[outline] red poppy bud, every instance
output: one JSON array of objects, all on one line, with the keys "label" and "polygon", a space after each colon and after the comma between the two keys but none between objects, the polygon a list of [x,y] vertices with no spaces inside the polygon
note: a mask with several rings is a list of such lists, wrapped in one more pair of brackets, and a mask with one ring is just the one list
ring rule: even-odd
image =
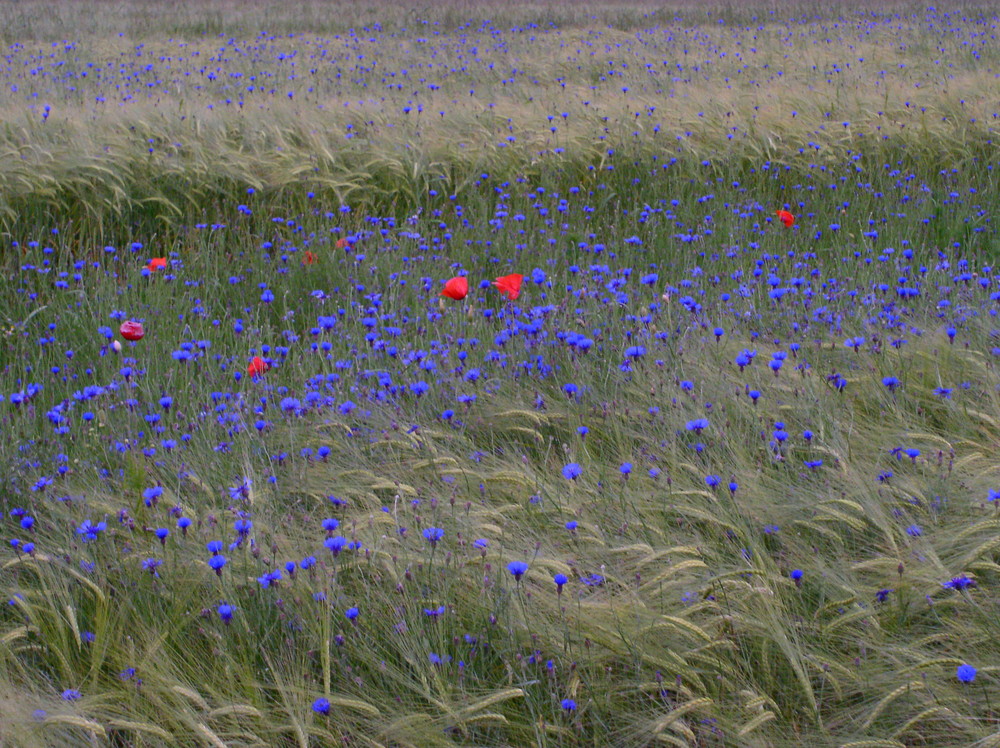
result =
[{"label": "red poppy bud", "polygon": [[122,323],[119,330],[120,333],[123,338],[129,341],[137,341],[143,338],[145,333],[142,325],[140,322],[128,320]]},{"label": "red poppy bud", "polygon": [[268,363],[259,356],[255,356],[251,361],[247,368],[247,374],[251,377],[256,377],[266,372],[270,367]]}]

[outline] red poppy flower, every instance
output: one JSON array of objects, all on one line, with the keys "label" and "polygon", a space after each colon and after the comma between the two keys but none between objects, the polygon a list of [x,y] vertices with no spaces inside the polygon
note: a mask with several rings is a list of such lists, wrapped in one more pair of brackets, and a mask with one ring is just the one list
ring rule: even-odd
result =
[{"label": "red poppy flower", "polygon": [[258,356],[254,356],[248,366],[247,371],[248,376],[255,377],[265,373],[270,367],[268,363],[262,358]]},{"label": "red poppy flower", "polygon": [[492,284],[509,299],[513,301],[517,299],[519,295],[522,282],[524,276],[520,274],[511,274],[506,276],[498,277]]},{"label": "red poppy flower", "polygon": [[790,227],[794,224],[795,220],[795,216],[791,213],[785,210],[777,210],[776,213],[777,216],[786,227]]},{"label": "red poppy flower", "polygon": [[312,252],[307,250],[304,255],[304,260],[303,258],[302,264],[306,265],[310,265],[316,262],[318,256]]},{"label": "red poppy flower", "polygon": [[155,272],[156,270],[166,268],[168,263],[166,257],[160,257],[158,258],[152,258],[146,267],[150,272]]},{"label": "red poppy flower", "polygon": [[137,341],[143,338],[145,333],[142,325],[140,322],[128,320],[122,323],[119,330],[120,333],[123,338],[129,341]]},{"label": "red poppy flower", "polygon": [[468,282],[465,277],[460,276],[452,278],[446,282],[440,295],[455,300],[462,300],[468,295]]},{"label": "red poppy flower", "polygon": [[338,239],[335,245],[337,249],[348,249],[352,246],[352,242],[346,237],[341,237],[343,238]]}]

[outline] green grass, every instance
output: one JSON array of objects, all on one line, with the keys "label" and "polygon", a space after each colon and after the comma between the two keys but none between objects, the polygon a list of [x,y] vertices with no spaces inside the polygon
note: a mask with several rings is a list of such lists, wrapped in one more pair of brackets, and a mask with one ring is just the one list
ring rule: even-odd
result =
[{"label": "green grass", "polygon": [[[868,176],[896,161],[933,177],[943,160],[958,165],[991,158],[997,78],[990,72],[996,53],[980,41],[950,45],[945,31],[927,29],[911,17],[874,40],[860,15],[832,27],[805,15],[730,17],[722,6],[713,12],[728,24],[698,24],[688,11],[673,15],[638,6],[610,5],[583,25],[574,6],[551,5],[554,27],[529,6],[515,6],[492,21],[498,29],[526,23],[521,14],[535,18],[536,32],[512,34],[499,49],[480,48],[459,34],[446,59],[423,50],[417,39],[435,39],[455,24],[443,17],[464,10],[448,5],[415,25],[348,35],[360,22],[333,28],[302,19],[297,29],[266,28],[274,4],[243,8],[263,26],[243,21],[242,34],[175,29],[151,12],[157,35],[115,26],[115,14],[79,16],[81,6],[63,3],[55,13],[32,14],[42,24],[65,23],[61,33],[28,27],[20,38],[0,101],[6,124],[0,131],[0,225],[14,238],[60,223],[84,244],[107,244],[123,233],[174,241],[181,227],[225,216],[252,186],[277,205],[298,207],[304,190],[381,212],[408,209],[433,187],[466,198],[480,173],[567,184],[607,162],[607,150],[643,157],[670,154],[682,174],[704,178],[703,160],[725,151],[728,157],[715,176],[737,175],[759,200],[771,196],[754,169],[768,159],[803,172],[861,153],[860,165]],[[97,27],[70,46],[41,40],[62,39],[91,23]],[[620,13],[639,11],[640,26],[621,22]],[[204,13],[193,5],[171,15]],[[377,55],[377,65],[366,65],[365,51]],[[989,18],[970,9],[970,23]],[[37,76],[14,72],[35,65]]]},{"label": "green grass", "polygon": [[[995,51],[978,35],[996,19],[969,6],[948,33],[907,5],[897,23],[867,34],[853,5],[784,9],[556,5],[328,6],[181,6],[139,5],[115,15],[20,3],[0,6],[14,50],[0,98],[0,219],[5,233],[0,261],[0,536],[0,746],[439,746],[875,746],[996,745],[998,531],[996,448],[1000,445],[995,337]],[[22,74],[54,58],[57,71],[153,64],[162,82],[120,107],[107,80]],[[276,92],[226,106],[230,82],[277,70]],[[521,298],[509,303],[479,283],[515,271],[526,276]],[[147,337],[115,352],[110,344],[121,319],[142,319]],[[441,282],[467,272],[471,294],[459,304],[438,299]],[[286,79],[320,48],[331,49],[322,74]],[[394,89],[403,67],[441,87]],[[238,377],[255,354],[272,360],[263,378]],[[182,75],[218,55],[218,81]],[[362,45],[377,70],[346,74]],[[206,544],[219,539],[226,565],[214,572]],[[108,526],[91,541],[79,531],[84,520]],[[958,591],[942,585],[965,573],[977,586]],[[773,216],[781,206],[798,216],[788,231]],[[979,669],[972,684],[955,677],[963,662]],[[589,352],[564,342],[573,333],[593,339]],[[332,38],[367,25],[366,42]],[[148,259],[163,256],[167,269],[143,275]],[[752,366],[733,363],[746,348],[758,351]],[[788,355],[777,373],[766,362],[778,350]],[[521,579],[507,571],[514,560],[530,564]],[[316,557],[289,577],[284,563]],[[327,550],[330,535],[358,547]],[[278,36],[255,48],[259,29]],[[487,15],[500,33],[477,31]]]}]

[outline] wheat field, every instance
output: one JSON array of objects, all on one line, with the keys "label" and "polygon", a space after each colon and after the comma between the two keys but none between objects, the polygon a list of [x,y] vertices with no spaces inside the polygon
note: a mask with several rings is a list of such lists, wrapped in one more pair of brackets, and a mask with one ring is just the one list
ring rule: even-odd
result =
[{"label": "wheat field", "polygon": [[796,746],[858,748],[1000,745],[997,587],[1000,583],[1000,280],[996,224],[1000,81],[996,10],[975,4],[747,3],[348,3],[40,2],[0,2],[0,275],[0,746]]}]

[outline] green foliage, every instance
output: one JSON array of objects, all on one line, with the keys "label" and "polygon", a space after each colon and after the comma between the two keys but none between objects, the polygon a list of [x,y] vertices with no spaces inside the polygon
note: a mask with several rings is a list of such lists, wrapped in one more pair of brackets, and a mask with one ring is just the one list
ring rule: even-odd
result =
[{"label": "green foliage", "polygon": [[[536,43],[512,36],[509,51],[525,68],[514,84],[484,66],[429,97],[420,116],[400,112],[411,93],[391,90],[377,106],[348,109],[362,89],[334,80],[263,108],[206,109],[222,88],[123,110],[90,106],[96,87],[42,123],[20,110],[0,131],[0,220],[9,236],[0,259],[0,454],[5,551],[0,561],[0,745],[517,746],[865,746],[993,744],[999,627],[990,595],[1000,577],[995,454],[1000,438],[992,317],[976,286],[955,281],[948,297],[971,308],[954,343],[934,301],[899,302],[912,334],[898,347],[872,319],[879,283],[896,284],[907,245],[942,283],[953,284],[937,253],[955,246],[974,269],[996,257],[996,237],[980,210],[999,199],[987,111],[1000,85],[984,67],[941,51],[965,75],[913,91],[910,107],[873,85],[879,69],[888,88],[928,79],[938,38],[914,22],[902,41],[866,40],[862,71],[829,73],[844,51],[805,46],[780,82],[720,83],[739,72],[732,24],[749,23],[744,5],[715,6],[695,32],[726,57],[712,78],[674,81],[685,93],[670,100],[641,64],[603,86],[605,65],[662,11],[642,5],[497,7],[499,25],[550,20],[566,30]],[[48,40],[72,23],[95,24],[79,53],[116,63],[142,39],[154,57],[172,49],[169,34],[192,34],[189,49],[215,53],[238,30],[333,33],[376,21],[400,30],[418,14],[408,6],[323,8],[252,3],[241,9],[141,4],[113,20],[63,4],[53,19],[21,11],[5,33]],[[838,319],[820,323],[802,296],[770,298],[763,282],[696,312],[678,303],[686,279],[705,289],[750,278],[763,252],[815,272]],[[520,308],[475,285],[464,305],[437,306],[436,285],[458,265],[475,281],[544,268],[546,282],[526,281]],[[595,336],[591,352],[535,340],[495,343],[511,319]],[[658,272],[648,287],[632,277],[629,304],[574,265]],[[469,353],[451,375],[426,372],[404,354],[451,346]],[[141,317],[148,335],[115,354],[98,328]],[[263,344],[290,347],[264,377],[235,379]],[[926,200],[888,211],[882,198],[906,179],[926,186]],[[279,400],[327,382],[328,408],[282,409]],[[565,217],[547,219],[534,205],[543,194],[582,192]],[[376,350],[365,335],[405,320],[397,357]],[[802,198],[810,207],[794,231],[780,232],[772,210]],[[481,7],[447,5],[423,11],[449,31]],[[576,69],[560,50],[600,33],[593,61]],[[760,362],[806,329],[812,334],[776,373]],[[782,27],[766,23],[756,53],[779,65]],[[382,41],[386,69],[424,57],[412,45]],[[69,434],[54,436],[51,408],[78,401]],[[675,34],[709,13],[692,5],[668,17]],[[678,43],[652,38],[648,58],[680,57]],[[35,380],[46,386],[22,406],[10,400]],[[116,386],[91,402],[77,392],[110,381]],[[226,565],[214,571],[207,544],[219,540]],[[942,584],[967,573],[979,586],[956,591]],[[957,665],[976,663],[976,682],[958,682]],[[170,258],[167,270],[141,274],[151,256]],[[420,377],[438,382],[425,396],[405,388]],[[497,349],[510,365],[486,366],[483,349]],[[232,521],[243,511],[254,526],[240,539]],[[760,357],[744,370],[732,362],[747,347]],[[338,535],[356,547],[331,552],[322,541]],[[313,331],[317,314],[338,318],[333,328]],[[5,545],[13,536],[37,546],[31,554]],[[89,539],[80,527],[105,520],[108,528]],[[525,220],[490,225],[500,208]],[[520,579],[507,571],[512,560],[530,564]],[[366,235],[354,248],[335,246],[346,235]],[[549,375],[525,365],[543,353]],[[383,372],[402,390],[387,398]],[[36,486],[60,464],[54,487]],[[37,520],[22,529],[15,508]]]}]

